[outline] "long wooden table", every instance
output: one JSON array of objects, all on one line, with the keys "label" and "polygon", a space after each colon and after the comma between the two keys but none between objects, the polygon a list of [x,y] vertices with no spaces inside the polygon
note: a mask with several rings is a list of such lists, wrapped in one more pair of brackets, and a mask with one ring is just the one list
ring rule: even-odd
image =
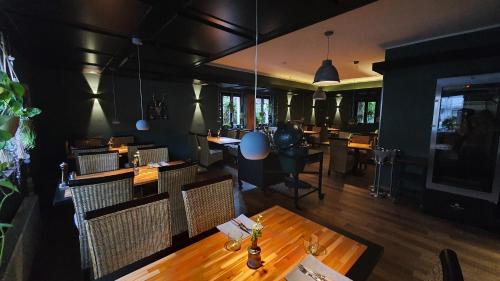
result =
[{"label": "long wooden table", "polygon": [[342,234],[298,215],[279,206],[275,206],[262,212],[264,229],[263,234],[258,243],[262,250],[262,258],[264,265],[256,270],[249,269],[246,264],[247,260],[247,248],[250,244],[250,238],[245,239],[240,250],[236,252],[230,252],[224,249],[224,244],[228,239],[223,233],[219,232],[167,256],[146,265],[132,272],[133,265],[101,279],[126,281],[139,280],[283,280],[287,273],[293,270],[306,255],[304,247],[304,239],[313,234],[317,235],[321,246],[325,248],[325,254],[316,257],[326,265],[356,281],[366,279],[382,254],[384,248],[351,234]]},{"label": "long wooden table", "polygon": [[[146,166],[139,166],[138,169],[138,174],[134,176],[134,186],[138,187],[144,185],[158,181],[158,168]],[[121,169],[110,171],[76,176],[76,180],[116,175],[133,171],[133,168],[124,168]],[[53,204],[56,205],[60,204],[71,199],[71,194],[69,191],[69,187],[63,190],[57,189],[55,194]],[[179,160],[167,162],[167,165],[176,165],[185,163],[185,161]]]},{"label": "long wooden table", "polygon": [[213,137],[207,137],[207,139],[208,141],[219,145],[232,144],[240,143],[242,141],[239,139],[237,139],[225,137],[215,137],[211,136]]}]

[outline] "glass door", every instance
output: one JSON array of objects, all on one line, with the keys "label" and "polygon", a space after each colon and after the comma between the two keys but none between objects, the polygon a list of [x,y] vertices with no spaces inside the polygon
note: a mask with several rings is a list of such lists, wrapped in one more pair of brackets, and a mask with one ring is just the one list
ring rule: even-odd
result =
[{"label": "glass door", "polygon": [[[428,179],[427,178],[428,188],[436,189],[491,201],[497,203],[499,194],[500,160],[499,148],[500,128],[500,76],[496,75],[481,76],[464,78],[460,84],[458,78],[439,79],[436,95],[432,135],[431,140],[431,152]],[[496,82],[494,78],[499,78]]]}]

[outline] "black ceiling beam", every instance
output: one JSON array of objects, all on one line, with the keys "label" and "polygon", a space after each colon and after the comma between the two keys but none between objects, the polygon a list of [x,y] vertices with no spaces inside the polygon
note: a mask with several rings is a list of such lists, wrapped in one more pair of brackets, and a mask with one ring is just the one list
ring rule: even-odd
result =
[{"label": "black ceiling beam", "polygon": [[249,40],[253,40],[255,36],[254,31],[250,30],[229,22],[203,12],[193,8],[189,8],[189,7],[179,12],[179,15],[185,18],[193,20],[216,28],[223,31],[245,38]]},{"label": "black ceiling beam", "polygon": [[[66,26],[95,33],[128,40],[132,40],[130,36],[126,34],[122,34],[91,26],[84,24],[64,21],[48,17],[44,17],[39,15],[27,14],[12,10],[6,10],[8,13],[27,18],[30,20],[37,20],[55,23]],[[184,48],[174,47],[169,45],[156,43],[150,40],[143,40],[144,44],[159,46],[166,49],[171,50],[190,55],[194,54],[194,55],[205,57],[211,56],[209,54],[188,48]]]},{"label": "black ceiling beam", "polygon": [[500,44],[492,44],[492,45],[444,51],[431,54],[392,60],[374,63],[372,66],[372,70],[380,74],[384,74],[388,70],[398,69],[431,64],[453,62],[464,60],[470,60],[483,59],[495,57],[500,57]]}]

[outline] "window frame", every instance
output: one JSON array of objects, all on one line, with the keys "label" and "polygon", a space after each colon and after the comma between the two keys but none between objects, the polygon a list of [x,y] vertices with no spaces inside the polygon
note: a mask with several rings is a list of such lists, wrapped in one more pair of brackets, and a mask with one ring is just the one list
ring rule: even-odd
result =
[{"label": "window frame", "polygon": [[274,104],[273,99],[271,95],[257,95],[257,99],[261,99],[260,108],[261,106],[259,113],[264,111],[264,102],[261,101],[267,100],[269,101],[268,108],[268,122],[266,123],[259,124],[258,120],[257,119],[258,114],[257,111],[257,100],[254,101],[255,116],[257,125],[271,126],[272,125],[274,120],[273,116],[274,110]]},{"label": "window frame", "polygon": [[[244,127],[244,118],[241,117],[244,116],[243,106],[244,102],[243,100],[243,96],[241,93],[227,92],[221,92],[220,95],[220,103],[219,105],[221,109],[221,122],[222,126],[224,126],[228,125],[232,128],[234,128],[238,126]],[[239,99],[240,116],[239,125],[235,122],[236,120],[234,116],[234,112],[229,112],[230,123],[228,124],[224,124],[224,97],[227,96],[230,98],[230,103],[234,103],[234,97],[238,97]]]},{"label": "window frame", "polygon": [[[356,102],[355,111],[356,121],[358,121],[358,114],[359,104],[362,103],[364,104],[363,121],[364,122],[358,122],[358,124],[362,124],[369,125],[377,124],[377,111],[379,104],[377,100],[373,98],[369,98],[365,99],[359,99],[354,102]],[[369,123],[368,122],[368,104],[372,102],[376,103],[375,104],[374,114],[374,118],[373,122]]]}]

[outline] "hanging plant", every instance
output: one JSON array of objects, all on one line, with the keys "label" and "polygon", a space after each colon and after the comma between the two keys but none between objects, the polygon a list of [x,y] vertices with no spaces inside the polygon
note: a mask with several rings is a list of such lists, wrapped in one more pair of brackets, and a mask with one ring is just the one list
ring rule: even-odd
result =
[{"label": "hanging plant", "polygon": [[[17,169],[17,176],[19,176],[19,159],[24,157],[26,150],[34,147],[35,135],[31,127],[30,118],[40,114],[41,110],[37,108],[30,108],[24,107],[24,101],[25,89],[20,83],[12,81],[6,73],[0,71],[0,146],[2,154],[0,165],[0,213],[6,201],[15,193],[19,192],[18,187],[9,179]],[[0,222],[0,265],[2,261],[6,230],[13,225]]]}]

